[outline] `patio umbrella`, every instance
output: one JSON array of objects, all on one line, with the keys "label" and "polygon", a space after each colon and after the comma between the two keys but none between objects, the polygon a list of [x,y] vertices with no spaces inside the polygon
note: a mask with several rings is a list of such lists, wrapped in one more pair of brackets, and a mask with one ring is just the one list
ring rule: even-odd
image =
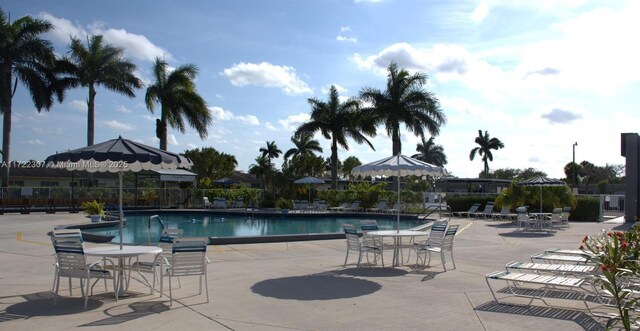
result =
[{"label": "patio umbrella", "polygon": [[[414,175],[421,176],[428,175],[436,177],[445,176],[447,173],[445,168],[430,164],[404,155],[400,154],[367,164],[355,167],[352,171],[352,175],[372,176],[398,176],[397,193],[398,204],[400,204],[400,177]],[[400,215],[400,208],[398,208],[396,230],[399,231]]]},{"label": "patio umbrella", "polygon": [[546,177],[539,176],[534,178],[533,178],[520,182],[519,185],[526,186],[540,186],[540,207],[539,212],[542,212],[542,186],[566,186],[566,183],[563,181],[546,178]]},{"label": "patio umbrella", "polygon": [[[318,178],[309,176],[310,177],[305,177],[298,179],[294,181],[294,184],[298,184],[301,185],[305,184],[309,185],[314,184],[324,184],[326,180]],[[309,202],[311,202],[311,191],[309,186]]]},{"label": "patio umbrella", "polygon": [[227,177],[222,178],[217,180],[214,180],[213,183],[218,184],[220,184],[226,187],[231,184],[235,184],[239,182],[237,181]]},{"label": "patio umbrella", "polygon": [[45,163],[50,167],[66,169],[70,171],[77,170],[87,171],[91,173],[102,172],[118,173],[119,181],[119,221],[120,249],[122,249],[123,241],[123,221],[124,217],[122,206],[122,180],[124,172],[138,172],[144,170],[175,169],[179,167],[190,168],[193,163],[185,156],[165,151],[139,143],[119,137],[105,142],[61,153],[57,153],[46,158]]}]

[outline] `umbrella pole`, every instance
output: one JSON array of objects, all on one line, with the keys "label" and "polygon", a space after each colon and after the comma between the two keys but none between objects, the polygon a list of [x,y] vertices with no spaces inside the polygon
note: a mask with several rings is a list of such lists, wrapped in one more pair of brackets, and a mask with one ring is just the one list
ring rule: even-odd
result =
[{"label": "umbrella pole", "polygon": [[399,233],[400,221],[400,177],[400,169],[398,169],[397,180],[397,200],[398,204],[396,228],[398,234]]},{"label": "umbrella pole", "polygon": [[123,248],[123,223],[124,219],[123,208],[123,194],[122,190],[123,184],[123,173],[121,170],[119,173],[118,171],[119,183],[119,226],[120,246],[120,250],[124,249]]},{"label": "umbrella pole", "polygon": [[542,185],[540,185],[540,207],[539,211],[540,213],[544,212],[542,210]]}]

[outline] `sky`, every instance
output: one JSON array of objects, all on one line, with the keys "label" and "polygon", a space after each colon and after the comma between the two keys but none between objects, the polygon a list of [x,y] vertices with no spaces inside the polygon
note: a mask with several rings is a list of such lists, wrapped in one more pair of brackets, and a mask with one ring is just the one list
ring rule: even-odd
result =
[{"label": "sky", "polygon": [[[151,65],[156,57],[164,58],[172,68],[193,63],[200,69],[195,84],[212,112],[213,122],[205,141],[189,126],[185,133],[169,130],[169,150],[180,153],[188,149],[208,147],[236,156],[239,171],[247,171],[267,141],[274,141],[283,152],[295,146],[289,141],[296,128],[310,117],[308,98],[327,99],[330,86],[334,84],[343,98],[357,97],[363,87],[386,89],[386,68],[391,61],[410,71],[428,74],[425,90],[435,93],[448,120],[434,141],[443,147],[448,159],[447,170],[456,177],[477,177],[483,168],[480,158],[468,159],[479,129],[501,140],[506,147],[493,153],[490,169],[534,167],[555,178],[564,177],[563,167],[572,160],[575,142],[575,162],[587,161],[600,166],[625,163],[620,153],[620,133],[638,131],[640,94],[640,1],[541,0],[537,1],[497,0],[478,1],[424,0],[386,0],[156,1],[68,1],[4,0],[0,6],[13,20],[26,15],[50,21],[56,29],[42,36],[52,42],[58,55],[67,55],[70,35],[86,40],[87,35],[102,34],[106,42],[124,49],[125,57],[137,65],[136,75],[146,84],[152,83]],[[21,85],[13,99],[12,160],[43,160],[53,153],[86,146],[87,88],[69,90],[63,103],[56,103],[51,110],[38,113]],[[158,147],[154,123],[160,112],[152,113],[144,106],[145,88],[138,90],[134,99],[97,88],[95,143],[122,137]],[[376,137],[370,139],[376,150],[349,140],[349,150],[339,149],[339,159],[355,156],[365,163],[391,156],[392,142],[381,126]],[[403,129],[401,137],[403,154],[414,155],[419,138]],[[317,134],[326,158],[330,155],[330,141]],[[273,161],[280,167],[283,157]]]}]

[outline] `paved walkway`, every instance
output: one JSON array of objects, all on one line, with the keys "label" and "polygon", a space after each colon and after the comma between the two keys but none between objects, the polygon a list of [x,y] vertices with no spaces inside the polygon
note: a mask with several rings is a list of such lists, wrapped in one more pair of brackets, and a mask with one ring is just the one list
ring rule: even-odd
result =
[{"label": "paved walkway", "polygon": [[[50,293],[53,278],[52,249],[46,233],[57,225],[88,222],[82,215],[59,213],[53,215],[39,214],[24,215],[10,214],[0,216],[0,330],[63,330],[78,327],[95,329],[152,330],[477,330],[600,330],[605,321],[595,319],[579,310],[548,307],[537,301],[532,309],[494,303],[483,276],[489,272],[503,269],[506,262],[513,260],[527,260],[531,254],[553,247],[577,248],[585,234],[597,233],[604,228],[623,228],[625,224],[607,223],[572,223],[571,228],[552,235],[519,233],[508,223],[499,221],[453,219],[451,224],[461,224],[461,230],[456,237],[455,250],[457,269],[444,272],[438,256],[434,257],[431,267],[415,270],[408,267],[394,269],[377,267],[355,269],[354,264],[343,268],[345,240],[282,243],[210,246],[208,254],[213,262],[209,267],[209,289],[211,300],[207,305],[204,295],[197,296],[197,277],[182,277],[182,287],[173,291],[177,301],[169,308],[167,297],[151,296],[143,285],[133,281],[131,287],[135,294],[117,302],[98,285],[86,311],[83,307],[77,280],[73,298],[68,296],[67,282],[62,280],[61,297],[55,307]],[[508,298],[510,302],[518,303],[518,298]]]}]

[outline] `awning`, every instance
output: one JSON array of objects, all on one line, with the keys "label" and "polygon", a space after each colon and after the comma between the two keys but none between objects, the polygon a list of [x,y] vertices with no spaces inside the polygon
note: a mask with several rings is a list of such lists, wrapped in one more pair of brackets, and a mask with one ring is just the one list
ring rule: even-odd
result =
[{"label": "awning", "polygon": [[152,170],[153,173],[160,175],[160,181],[177,182],[195,182],[197,174],[183,169],[162,169],[158,170]]}]

